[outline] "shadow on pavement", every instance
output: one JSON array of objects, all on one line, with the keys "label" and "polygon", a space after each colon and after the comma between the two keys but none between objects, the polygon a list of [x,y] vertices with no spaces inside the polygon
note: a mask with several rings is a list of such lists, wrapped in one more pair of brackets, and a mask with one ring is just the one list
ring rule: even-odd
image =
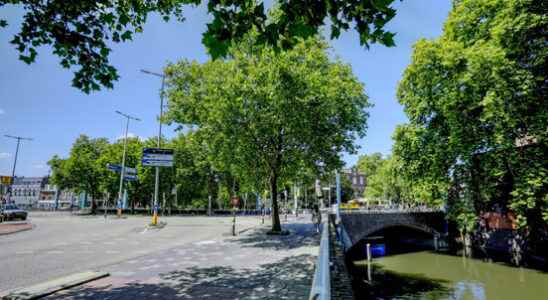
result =
[{"label": "shadow on pavement", "polygon": [[267,235],[268,229],[258,229],[240,236],[236,239],[226,240],[229,242],[241,244],[242,247],[247,247],[268,249],[277,250],[288,250],[298,248],[305,246],[315,246],[319,245],[319,234],[314,230],[314,226],[311,224],[295,223],[282,224],[282,229],[291,231],[289,235]]},{"label": "shadow on pavement", "polygon": [[45,299],[206,299],[307,299],[312,282],[312,275],[314,271],[315,256],[305,254],[283,259],[275,263],[261,265],[257,268],[249,269],[235,269],[231,267],[220,266],[203,268],[199,267],[193,267],[182,270],[165,273],[142,282],[131,282],[118,286],[111,285],[99,286],[83,286],[49,296]]}]

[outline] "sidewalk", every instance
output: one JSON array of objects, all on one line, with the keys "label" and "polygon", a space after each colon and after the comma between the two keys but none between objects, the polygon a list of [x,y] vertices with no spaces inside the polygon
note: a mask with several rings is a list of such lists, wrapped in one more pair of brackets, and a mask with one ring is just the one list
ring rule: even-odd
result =
[{"label": "sidewalk", "polygon": [[215,240],[207,240],[185,245],[109,266],[101,270],[110,272],[111,276],[68,290],[51,295],[45,299],[193,299],[307,299],[312,281],[316,257],[318,253],[319,235],[315,234],[312,224],[305,223],[310,219],[306,217],[282,226],[288,229],[292,232],[287,236],[268,236],[264,233],[269,229],[265,226],[248,230],[235,237],[228,236]]},{"label": "sidewalk", "polygon": [[29,230],[33,228],[33,225],[29,222],[3,222],[5,223],[0,223],[0,236],[14,233],[22,231]]}]

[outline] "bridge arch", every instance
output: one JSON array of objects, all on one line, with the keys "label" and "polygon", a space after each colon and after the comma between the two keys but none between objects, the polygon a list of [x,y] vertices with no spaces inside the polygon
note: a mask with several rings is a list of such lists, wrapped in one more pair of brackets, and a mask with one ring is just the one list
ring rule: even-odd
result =
[{"label": "bridge arch", "polygon": [[377,232],[396,227],[408,228],[419,233],[430,235],[433,240],[442,237],[442,233],[446,230],[445,222],[445,214],[439,211],[427,212],[416,212],[394,211],[381,212],[371,211],[357,211],[359,212],[341,213],[341,222],[343,242],[346,250],[349,250]]},{"label": "bridge arch", "polygon": [[395,222],[393,223],[381,224],[374,226],[368,228],[362,232],[360,236],[356,240],[355,238],[356,242],[365,239],[370,236],[376,233],[390,228],[397,227],[404,227],[412,229],[426,233],[432,235],[432,237],[439,237],[442,235],[438,231],[427,225],[419,223],[411,223]]}]

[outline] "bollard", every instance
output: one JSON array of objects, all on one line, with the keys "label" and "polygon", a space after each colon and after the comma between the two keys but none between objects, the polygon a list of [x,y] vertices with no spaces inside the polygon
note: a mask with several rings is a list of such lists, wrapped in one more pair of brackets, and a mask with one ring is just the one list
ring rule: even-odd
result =
[{"label": "bollard", "polygon": [[236,236],[236,211],[233,207],[233,218],[232,231],[232,235],[235,236]]},{"label": "bollard", "polygon": [[368,281],[370,285],[372,282],[372,277],[371,266],[371,262],[367,262],[367,271]]},{"label": "bollard", "polygon": [[367,243],[366,245],[367,261],[370,262],[371,260],[371,250],[370,243]]},{"label": "bollard", "polygon": [[434,235],[434,248],[436,252],[437,252],[439,248],[438,241],[438,236],[436,235]]}]

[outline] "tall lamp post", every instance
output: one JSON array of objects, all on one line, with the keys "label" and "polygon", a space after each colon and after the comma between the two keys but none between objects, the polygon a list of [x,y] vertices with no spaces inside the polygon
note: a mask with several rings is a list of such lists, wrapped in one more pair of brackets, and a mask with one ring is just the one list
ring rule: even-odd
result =
[{"label": "tall lamp post", "polygon": [[11,200],[11,196],[13,192],[12,190],[14,181],[16,165],[18,156],[18,153],[20,146],[21,139],[22,140],[32,141],[34,139],[30,138],[27,138],[19,136],[4,135],[6,136],[4,137],[15,139],[17,140],[17,144],[16,149],[13,166],[12,170],[12,174],[10,182],[10,186],[8,196],[8,204]]},{"label": "tall lamp post", "polygon": [[[160,98],[160,104],[159,127],[159,132],[157,142],[157,148],[161,148],[162,121],[163,111],[163,99],[164,95],[165,75],[158,73],[145,70],[141,69],[141,72],[150,75],[156,76],[162,78]],[[156,226],[158,219],[158,205],[159,183],[159,166],[156,166],[155,175],[155,183],[154,196],[153,213],[152,224]]]},{"label": "tall lamp post", "polygon": [[120,115],[126,118],[126,126],[125,130],[123,150],[122,165],[121,169],[119,189],[118,198],[117,213],[118,217],[121,217],[122,210],[121,209],[121,204],[123,200],[123,183],[125,175],[125,164],[127,144],[128,132],[129,124],[130,120],[141,121],[139,118],[123,113],[117,110],[115,112]]}]

